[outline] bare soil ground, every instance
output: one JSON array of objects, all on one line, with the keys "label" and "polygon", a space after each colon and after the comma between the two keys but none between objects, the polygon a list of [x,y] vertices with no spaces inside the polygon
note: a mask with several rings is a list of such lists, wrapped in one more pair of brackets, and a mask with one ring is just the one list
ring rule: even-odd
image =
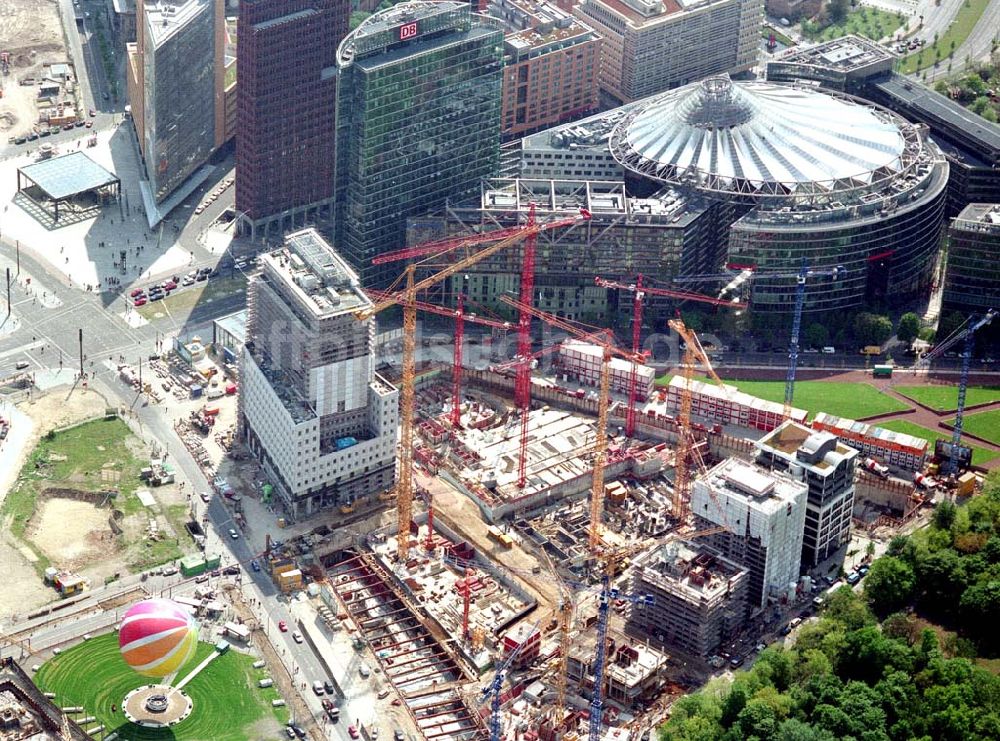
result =
[{"label": "bare soil ground", "polygon": [[68,61],[68,53],[65,44],[56,0],[3,0],[0,4],[0,51],[10,52],[11,67],[8,76],[0,78],[0,85],[4,90],[0,103],[0,145],[6,144],[7,137],[27,133],[38,120],[38,111],[36,103],[37,85],[21,86],[17,81],[28,76],[37,79],[43,76],[43,65]]},{"label": "bare soil ground", "polygon": [[[103,412],[106,406],[104,398],[92,390],[57,388],[31,402],[19,404],[19,410],[30,417],[34,425],[33,434],[10,464],[15,472],[20,471],[27,457],[42,435],[53,429],[94,417]],[[15,614],[23,614],[56,598],[55,592],[43,584],[36,573],[34,567],[6,528],[0,522],[0,568],[3,574],[3,587],[0,591],[0,619]],[[68,522],[64,521],[55,529],[56,537],[64,540]],[[6,494],[5,487],[0,493],[0,502]],[[0,8],[5,8],[7,0],[1,0]]]},{"label": "bare soil ground", "polygon": [[108,521],[110,510],[106,508],[99,508],[92,503],[55,497],[44,500],[33,518],[27,534],[30,541],[44,552],[51,561],[63,568],[74,570],[95,560],[105,557],[114,546]]},{"label": "bare soil ground", "polygon": [[[429,489],[432,493],[435,516],[440,517],[462,536],[466,538],[480,551],[487,554],[495,561],[518,570],[516,577],[535,598],[538,602],[539,610],[535,615],[544,622],[556,614],[560,599],[557,583],[537,558],[518,547],[508,550],[502,548],[490,539],[487,533],[487,526],[475,504],[440,479],[415,472],[415,482]],[[539,578],[530,577],[525,574],[541,564],[543,570]]]}]

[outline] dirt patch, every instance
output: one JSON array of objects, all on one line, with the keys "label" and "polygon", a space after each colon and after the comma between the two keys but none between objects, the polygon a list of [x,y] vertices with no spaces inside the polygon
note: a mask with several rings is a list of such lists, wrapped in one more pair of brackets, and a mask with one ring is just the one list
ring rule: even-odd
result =
[{"label": "dirt patch", "polygon": [[52,589],[44,585],[37,575],[34,569],[17,547],[8,542],[8,536],[5,532],[0,538],[0,563],[3,567],[3,595],[0,599],[0,620],[7,623],[13,615],[24,615],[37,608],[54,600],[56,596]]},{"label": "dirt patch", "polygon": [[[0,130],[10,137],[29,132],[38,120],[37,84],[23,86],[18,83],[23,78],[42,79],[45,65],[69,61],[56,0],[3,0],[0,4],[0,49],[10,52],[10,74],[0,79],[4,94],[0,101]],[[9,115],[6,126],[1,119]]]},{"label": "dirt patch", "polygon": [[94,560],[108,558],[110,550],[114,550],[114,538],[107,521],[111,510],[96,507],[94,503],[60,498],[47,498],[41,502],[27,533],[27,538],[48,557],[57,568],[74,570]]}]

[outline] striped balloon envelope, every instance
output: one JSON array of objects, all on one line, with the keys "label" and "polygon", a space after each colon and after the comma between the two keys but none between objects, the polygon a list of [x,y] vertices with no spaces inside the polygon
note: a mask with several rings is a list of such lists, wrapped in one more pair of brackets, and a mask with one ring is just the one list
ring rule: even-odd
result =
[{"label": "striped balloon envelope", "polygon": [[119,628],[119,645],[121,654],[128,665],[137,672],[147,677],[161,678],[177,672],[193,655],[198,642],[198,627],[192,615],[172,600],[155,598],[136,603],[126,613]]}]

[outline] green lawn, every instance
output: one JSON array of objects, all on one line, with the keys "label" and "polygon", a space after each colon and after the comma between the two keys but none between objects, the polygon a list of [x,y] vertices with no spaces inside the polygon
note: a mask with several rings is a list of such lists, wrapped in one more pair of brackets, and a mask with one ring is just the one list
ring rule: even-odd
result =
[{"label": "green lawn", "polygon": [[97,492],[115,486],[120,492],[119,507],[128,510],[127,501],[139,484],[139,474],[143,464],[133,455],[126,442],[133,436],[126,424],[118,418],[107,420],[101,419],[88,422],[40,441],[23,467],[19,479],[4,501],[0,512],[6,522],[9,517],[11,532],[18,537],[23,536],[27,522],[34,511],[38,491],[47,486],[63,486],[85,491]]},{"label": "green lawn", "polygon": [[822,30],[818,30],[815,25],[807,21],[802,24],[802,32],[810,39],[816,41],[828,41],[847,34],[858,34],[877,41],[887,36],[891,36],[896,30],[904,25],[904,19],[901,14],[893,13],[866,6],[862,6],[849,12],[845,20],[841,23],[828,26]]},{"label": "green lawn", "polygon": [[990,0],[966,0],[946,32],[940,36],[935,44],[923,48],[905,57],[900,63],[898,71],[904,74],[909,74],[934,65],[937,51],[939,55],[939,65],[947,65],[948,56],[954,51],[958,51],[980,19]]},{"label": "green lawn", "polygon": [[[65,651],[44,664],[34,677],[42,690],[55,693],[55,703],[60,706],[83,706],[85,715],[95,716],[106,728],[105,734],[117,730],[120,738],[147,741],[244,741],[248,739],[275,739],[281,735],[281,727],[288,719],[287,707],[272,708],[270,702],[280,696],[274,688],[260,689],[256,681],[265,676],[265,671],[252,669],[253,658],[231,650],[215,660],[184,688],[193,701],[193,711],[187,719],[169,729],[160,730],[143,728],[124,721],[119,705],[126,693],[150,681],[131,670],[120,656],[116,633],[110,633],[89,640]],[[181,678],[215,649],[207,643],[200,643],[194,658],[177,677]],[[110,712],[113,705],[119,706],[116,713]]]},{"label": "green lawn", "polygon": [[[905,404],[880,392],[867,384],[815,381],[798,381],[795,385],[794,407],[809,411],[811,417],[818,412],[825,412],[838,416],[855,419],[896,411],[903,411],[908,408]],[[727,384],[734,385],[741,391],[766,400],[783,403],[785,385],[784,381],[738,381],[724,379]],[[670,373],[656,379],[656,386],[666,386],[673,377]]]},{"label": "green lawn", "polygon": [[[48,487],[70,488],[82,491],[97,492],[117,488],[118,494],[114,505],[128,517],[144,509],[134,493],[141,483],[139,475],[144,463],[133,453],[136,441],[127,425],[120,418],[93,420],[41,440],[29,456],[16,482],[0,507],[0,523],[8,523],[10,533],[23,542],[28,522],[34,513],[39,494]],[[166,538],[145,547],[129,558],[129,566],[136,571],[172,560],[183,554],[177,539]],[[186,507],[180,506],[180,513],[169,508],[165,513],[177,532],[182,534]],[[40,574],[51,563],[39,549],[32,548],[38,558],[33,564]],[[30,541],[24,541],[30,547]]]},{"label": "green lawn", "polygon": [[229,296],[246,290],[247,279],[237,271],[233,277],[220,277],[188,287],[176,290],[169,296],[156,302],[152,302],[138,308],[139,314],[148,320],[152,321],[160,315],[169,314],[175,312],[189,311],[201,303],[209,303],[215,299]]},{"label": "green lawn", "polygon": [[[939,411],[956,410],[957,404],[958,386],[928,385],[920,386],[898,386],[895,390],[901,394],[916,401]],[[1000,387],[988,387],[968,386],[966,397],[966,406],[977,405],[996,401],[1000,401]]]},{"label": "green lawn", "polygon": [[[1000,410],[994,410],[964,415],[963,430],[1000,446]],[[954,425],[954,418],[948,421]]]},{"label": "green lawn", "polygon": [[[808,411],[812,417],[819,411],[856,420],[864,417],[908,409],[902,402],[883,394],[873,387],[866,384],[814,381],[798,381],[795,385],[794,406]],[[781,381],[726,381],[737,386],[739,390],[757,397],[781,403],[784,399],[785,382]]]},{"label": "green lawn", "polygon": [[[930,453],[933,453],[934,442],[939,439],[950,440],[951,435],[943,430],[939,432],[904,420],[891,420],[884,422],[880,422],[878,426],[891,430],[926,439],[930,442]],[[971,445],[973,449],[973,464],[981,465],[999,456],[1000,453]]]}]

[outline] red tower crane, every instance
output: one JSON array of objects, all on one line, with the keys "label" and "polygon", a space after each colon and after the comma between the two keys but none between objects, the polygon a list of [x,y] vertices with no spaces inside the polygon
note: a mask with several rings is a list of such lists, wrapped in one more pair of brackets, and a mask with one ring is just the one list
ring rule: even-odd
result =
[{"label": "red tower crane", "polygon": [[[449,418],[454,428],[460,428],[461,375],[462,369],[462,351],[464,336],[464,323],[468,322],[506,331],[511,329],[513,325],[507,321],[492,319],[464,311],[464,296],[460,292],[457,296],[456,305],[454,309],[420,301],[414,301],[415,308],[421,311],[455,319],[453,366],[452,380],[453,384],[453,405]],[[378,301],[392,294],[387,292],[371,289],[365,291]]]},{"label": "red tower crane", "polygon": [[[625,284],[595,276],[595,284],[599,287],[624,290],[633,292],[633,305],[632,352],[638,354],[640,350],[640,335],[643,301],[647,295],[660,296],[682,300],[686,300],[739,309],[746,309],[746,303],[713,297],[685,290],[669,289],[643,285],[643,276],[639,274],[634,284]],[[630,381],[629,402],[626,408],[626,418],[625,433],[630,439],[634,435],[636,420],[636,406],[638,399],[638,377],[637,366],[633,365]]]},{"label": "red tower crane", "polygon": [[[404,563],[408,557],[410,528],[412,524],[412,459],[415,383],[415,361],[416,309],[414,303],[419,292],[436,285],[506,248],[514,245],[540,231],[571,225],[590,218],[590,212],[582,210],[580,216],[539,224],[532,222],[519,228],[517,232],[479,251],[456,260],[432,275],[416,280],[416,264],[410,264],[402,277],[406,280],[403,289],[369,307],[353,312],[358,320],[367,320],[391,306],[403,305],[403,350],[400,406],[399,479],[397,483],[397,497],[398,531],[397,558]],[[492,236],[485,234],[436,251],[442,253],[462,245],[492,241]],[[425,246],[394,253],[392,259],[402,259],[428,253]]]},{"label": "red tower crane", "polygon": [[[600,534],[604,495],[604,466],[607,455],[607,423],[610,398],[610,362],[613,356],[618,356],[634,364],[643,362],[644,357],[616,347],[609,341],[593,341],[594,334],[565,320],[547,313],[504,295],[502,301],[578,338],[584,338],[603,349],[598,406],[598,420],[594,450],[596,454],[593,470],[590,513],[589,545],[595,556],[600,545]],[[526,437],[522,437],[522,462],[526,456]]]}]

